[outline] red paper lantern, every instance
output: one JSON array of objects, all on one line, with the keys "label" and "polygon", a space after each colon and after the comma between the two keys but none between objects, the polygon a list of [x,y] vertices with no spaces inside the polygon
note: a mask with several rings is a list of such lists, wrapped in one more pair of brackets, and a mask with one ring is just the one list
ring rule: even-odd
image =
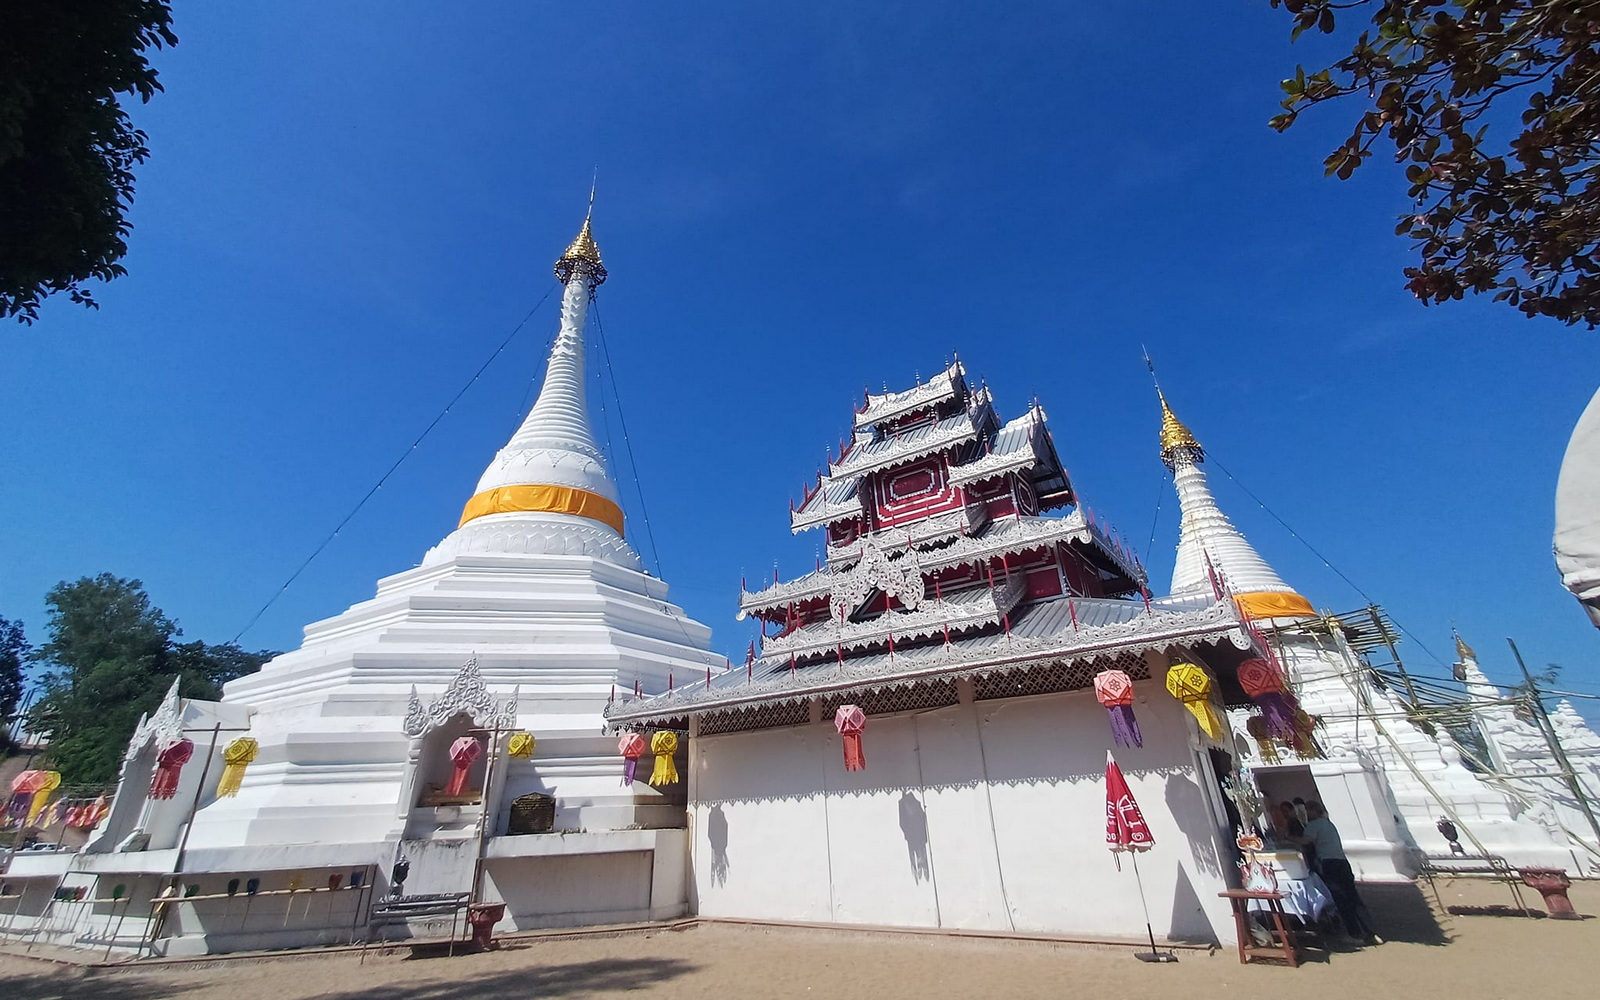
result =
[{"label": "red paper lantern", "polygon": [[482,755],[483,747],[475,737],[465,736],[453,741],[449,752],[454,768],[451,778],[445,789],[445,794],[449,796],[458,796],[464,794],[471,765]]},{"label": "red paper lantern", "polygon": [[194,743],[186,738],[181,738],[158,753],[155,772],[152,778],[150,793],[152,799],[171,799],[177,794],[181,769],[193,756]]},{"label": "red paper lantern", "polygon": [[1284,680],[1275,667],[1266,660],[1259,658],[1252,658],[1241,662],[1237,672],[1238,680],[1241,686],[1252,699],[1258,699],[1264,695],[1283,692],[1285,688]]},{"label": "red paper lantern", "polygon": [[836,712],[834,723],[843,740],[843,750],[846,770],[862,770],[866,767],[861,740],[861,734],[864,729],[866,718],[864,711],[857,706],[847,704],[839,707]]},{"label": "red paper lantern", "polygon": [[1135,698],[1132,679],[1126,672],[1116,669],[1110,669],[1097,674],[1093,683],[1096,696],[1100,703],[1108,709],[1114,740],[1119,746],[1142,747],[1142,736],[1132,709]]},{"label": "red paper lantern", "polygon": [[638,761],[648,749],[648,744],[642,734],[635,732],[628,732],[620,736],[618,742],[618,752],[625,759],[624,774],[624,785],[631,785],[635,779]]},{"label": "red paper lantern", "polygon": [[1093,684],[1097,698],[1102,705],[1108,708],[1115,706],[1131,706],[1134,702],[1133,680],[1123,670],[1105,670],[1095,676]]}]

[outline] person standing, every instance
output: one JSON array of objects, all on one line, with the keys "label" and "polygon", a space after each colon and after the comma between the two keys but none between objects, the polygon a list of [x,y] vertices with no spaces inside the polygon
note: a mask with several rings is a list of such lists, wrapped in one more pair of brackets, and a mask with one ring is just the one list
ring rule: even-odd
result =
[{"label": "person standing", "polygon": [[1353,871],[1344,852],[1340,835],[1320,802],[1313,800],[1306,803],[1308,820],[1304,827],[1304,841],[1314,848],[1320,875],[1328,887],[1349,935],[1373,944],[1382,942],[1366,922],[1364,916],[1365,907],[1358,892]]}]

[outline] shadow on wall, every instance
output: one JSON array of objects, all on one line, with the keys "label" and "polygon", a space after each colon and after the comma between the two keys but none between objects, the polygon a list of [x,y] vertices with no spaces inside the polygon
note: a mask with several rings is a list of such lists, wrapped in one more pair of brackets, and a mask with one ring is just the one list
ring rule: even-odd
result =
[{"label": "shadow on wall", "polygon": [[1194,887],[1184,866],[1180,862],[1175,886],[1168,935],[1169,940],[1176,942],[1217,946],[1219,941]]},{"label": "shadow on wall", "polygon": [[928,849],[928,831],[927,818],[921,801],[908,790],[902,794],[898,804],[899,824],[905,839],[914,880],[919,883],[929,878],[931,873]]},{"label": "shadow on wall", "polygon": [[729,861],[727,852],[729,831],[727,818],[723,806],[719,803],[710,810],[707,821],[707,835],[712,851],[711,877],[714,885],[720,886],[725,885],[729,871]]},{"label": "shadow on wall", "polygon": [[1196,864],[1204,874],[1221,877],[1222,871],[1216,845],[1217,830],[1202,791],[1191,778],[1180,774],[1170,774],[1166,780],[1165,799],[1169,810],[1188,841],[1191,854]]}]

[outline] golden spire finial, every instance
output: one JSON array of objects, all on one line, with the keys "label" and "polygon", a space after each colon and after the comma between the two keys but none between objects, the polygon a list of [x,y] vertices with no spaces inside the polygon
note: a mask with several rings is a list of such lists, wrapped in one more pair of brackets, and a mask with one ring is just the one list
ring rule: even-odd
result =
[{"label": "golden spire finial", "polygon": [[1456,632],[1454,637],[1458,659],[1462,660],[1471,659],[1476,661],[1476,655],[1470,646],[1466,644],[1458,632]]},{"label": "golden spire finial", "polygon": [[1164,464],[1171,470],[1175,467],[1177,454],[1181,450],[1187,452],[1196,461],[1204,460],[1204,449],[1187,426],[1180,421],[1170,407],[1156,377],[1153,361],[1146,349],[1144,358],[1151,373],[1162,409],[1162,423],[1160,435],[1161,457]]},{"label": "golden spire finial", "polygon": [[591,288],[604,282],[608,273],[603,265],[599,248],[591,233],[591,223],[595,189],[592,184],[589,208],[579,233],[555,264],[553,273],[565,285],[575,273],[586,272]]}]

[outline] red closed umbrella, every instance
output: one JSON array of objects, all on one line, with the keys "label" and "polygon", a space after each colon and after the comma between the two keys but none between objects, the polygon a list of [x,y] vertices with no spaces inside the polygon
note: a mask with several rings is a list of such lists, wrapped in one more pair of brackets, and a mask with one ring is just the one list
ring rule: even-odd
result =
[{"label": "red closed umbrella", "polygon": [[1118,764],[1108,750],[1106,772],[1107,822],[1106,841],[1113,852],[1133,852],[1147,850],[1153,846],[1154,841],[1139,807]]},{"label": "red closed umbrella", "polygon": [[1123,774],[1112,754],[1108,750],[1106,769],[1106,811],[1107,817],[1106,840],[1108,847],[1114,852],[1129,852],[1144,909],[1151,949],[1149,953],[1136,952],[1134,957],[1147,962],[1175,962],[1177,957],[1170,952],[1162,953],[1157,951],[1136,859],[1137,853],[1154,847],[1154,839]]}]

